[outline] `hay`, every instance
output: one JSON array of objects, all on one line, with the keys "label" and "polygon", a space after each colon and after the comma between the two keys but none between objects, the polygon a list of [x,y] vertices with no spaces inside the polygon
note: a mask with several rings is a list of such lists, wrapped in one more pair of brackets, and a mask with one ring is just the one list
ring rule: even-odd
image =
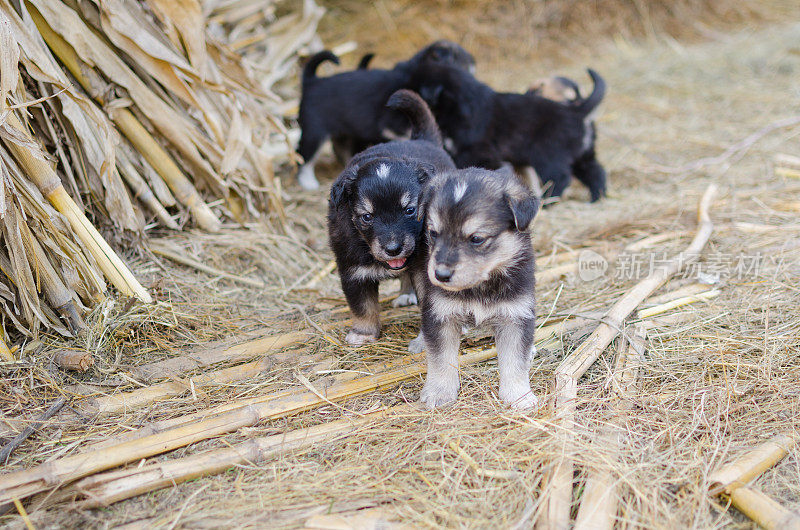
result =
[{"label": "hay", "polygon": [[[413,527],[528,528],[541,516],[545,464],[563,456],[576,463],[571,515],[576,515],[591,477],[606,475],[618,494],[614,523],[639,528],[748,527],[754,523],[722,499],[709,495],[713,471],[779,432],[797,433],[798,264],[800,248],[794,239],[799,188],[797,180],[774,171],[776,167],[796,168],[775,154],[796,153],[797,125],[772,130],[737,155],[683,174],[660,171],[657,166],[680,168],[716,156],[787,116],[787,97],[794,97],[800,57],[786,44],[800,40],[798,25],[755,25],[717,35],[715,16],[695,17],[709,37],[698,42],[656,34],[646,43],[589,34],[557,42],[573,55],[558,70],[579,80],[586,63],[598,69],[611,86],[598,127],[600,160],[610,169],[610,196],[599,205],[587,205],[581,186],[571,186],[565,200],[537,216],[534,239],[541,269],[574,264],[582,249],[619,252],[605,278],[586,283],[570,272],[538,287],[537,313],[543,326],[565,324],[535,359],[531,385],[541,398],[552,398],[552,372],[594,329],[605,310],[632,288],[640,277],[616,273],[633,254],[669,258],[686,246],[695,227],[694,209],[709,182],[721,186],[712,213],[716,229],[698,262],[655,293],[647,304],[669,303],[662,295],[689,297],[714,289],[720,293],[645,320],[649,343],[626,413],[616,414],[612,358],[603,354],[584,376],[577,395],[575,430],[567,436],[548,411],[514,415],[496,399],[497,367],[492,360],[461,368],[463,385],[457,404],[439,412],[416,411],[372,421],[345,437],[286,451],[259,462],[240,462],[228,471],[173,485],[99,509],[80,508],[46,492],[20,504],[36,527],[82,527],[128,525],[143,527],[300,527],[375,519]],[[303,192],[279,169],[287,193],[283,213],[248,222],[244,229],[225,223],[219,233],[158,233],[159,245],[214,269],[208,273],[153,254],[125,255],[131,268],[159,302],[145,306],[111,298],[86,315],[87,333],[74,347],[91,352],[96,365],[85,373],[64,372],[51,365],[50,353],[65,344],[48,335],[23,345],[26,352],[39,352],[4,368],[0,388],[3,417],[34,419],[63,394],[78,401],[122,394],[155,384],[178,383],[183,391],[134,410],[62,422],[58,414],[15,450],[6,464],[13,472],[91,452],[148,427],[178,425],[234,403],[280,393],[313,395],[321,405],[312,411],[262,422],[87,478],[137,476],[137,467],[157,471],[253,440],[296,432],[415,400],[423,381],[417,377],[331,405],[309,390],[297,372],[320,394],[333,377],[358,378],[372,366],[401,358],[419,323],[416,309],[394,312],[385,301],[386,327],[379,343],[355,350],[340,346],[340,324],[347,315],[324,235],[325,194]],[[222,359],[161,380],[140,377],[137,368],[207,350],[217,352],[263,335],[303,332],[302,341],[268,355],[276,359],[269,369],[240,380],[191,386],[205,373],[256,363],[260,358]],[[538,60],[557,43],[516,40],[489,43],[476,47],[481,75],[494,85],[516,88],[548,71],[555,59]],[[799,509],[797,449],[747,486],[791,511]],[[372,39],[408,48],[442,34],[428,33],[424,16],[416,26],[398,24],[416,40],[409,43],[369,22],[380,7],[367,6],[362,23],[349,25],[346,37],[362,44]],[[762,254],[758,272],[713,274],[723,257]],[[518,12],[508,9],[504,27],[478,17],[484,33],[529,35]],[[259,21],[285,12],[264,13],[254,8],[241,16],[241,32],[257,35]],[[468,41],[474,31],[472,12],[462,5],[463,26],[454,10],[449,15]],[[616,422],[625,434],[615,446],[599,434]],[[464,347],[487,348],[484,331],[467,336]],[[264,290],[218,275],[214,271],[265,282]],[[20,527],[25,523],[13,508],[0,523]],[[339,167],[321,160],[319,175],[331,179]],[[278,82],[273,90],[292,99],[295,89]],[[776,228],[740,231],[736,222]],[[580,53],[582,39],[595,40],[592,52]],[[376,45],[379,61],[395,59]],[[207,200],[213,211],[223,212],[222,203]],[[383,2],[391,16],[396,4]]]}]

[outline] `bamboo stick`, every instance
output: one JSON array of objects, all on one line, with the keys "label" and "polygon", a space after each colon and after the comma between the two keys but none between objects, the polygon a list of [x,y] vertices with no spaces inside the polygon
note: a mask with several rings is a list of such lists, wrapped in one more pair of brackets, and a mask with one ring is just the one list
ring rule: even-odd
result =
[{"label": "bamboo stick", "polygon": [[259,463],[290,450],[310,447],[323,441],[327,442],[354,434],[369,423],[387,416],[411,410],[408,405],[400,405],[372,412],[359,417],[344,419],[270,436],[256,438],[224,448],[131,469],[103,473],[80,480],[62,494],[58,500],[72,495],[81,509],[99,507],[200,477],[221,473],[237,465]]},{"label": "bamboo stick", "polygon": [[5,334],[2,326],[0,323],[0,357],[3,361],[10,362],[15,362],[16,360],[14,356],[6,343],[5,338]]},{"label": "bamboo stick", "polygon": [[731,504],[761,527],[767,530],[800,530],[800,513],[787,509],[757,489],[746,487],[738,487],[729,496]]},{"label": "bamboo stick", "polygon": [[[262,421],[280,418],[391,386],[400,381],[420,375],[426,371],[426,363],[421,361],[407,366],[333,385],[326,392],[323,396],[311,391],[289,396],[261,404],[245,406],[186,425],[139,439],[118,444],[98,450],[56,459],[30,469],[0,475],[0,504],[5,504],[15,498],[21,499],[107,469],[159,454],[203,440],[215,437]],[[460,364],[472,364],[486,360],[497,354],[494,348],[470,350],[460,357]]]},{"label": "bamboo stick", "polygon": [[309,336],[308,332],[297,331],[282,334],[263,336],[253,340],[231,346],[223,346],[215,348],[204,348],[199,351],[136,367],[132,371],[136,377],[149,381],[175,375],[202,368],[221,362],[233,362],[245,360],[279,350],[293,344],[307,340]]},{"label": "bamboo stick", "polygon": [[[84,215],[80,208],[67,193],[55,172],[38,149],[34,151],[11,142],[6,142],[7,146],[21,165],[43,194],[59,212],[65,215],[76,235],[90,252],[108,280],[121,292],[128,296],[134,296],[146,303],[151,303],[152,299],[149,294],[139,283],[127,267]],[[22,136],[31,142],[34,142],[14,113],[9,113],[6,119],[8,124],[19,131]]]},{"label": "bamboo stick", "polygon": [[[642,301],[688,263],[695,261],[711,235],[713,225],[708,213],[711,202],[717,188],[713,184],[708,186],[701,199],[698,211],[699,225],[695,236],[685,251],[667,263],[655,268],[650,276],[637,284],[608,310],[596,330],[560,364],[555,373],[555,390],[554,409],[557,415],[556,420],[565,426],[568,436],[572,428],[577,396],[577,381],[594,362],[617,335],[624,321]],[[551,486],[543,503],[542,518],[536,523],[539,528],[560,530],[568,527],[572,493],[573,461],[563,453],[554,463],[543,479],[543,484]]]},{"label": "bamboo stick", "polygon": [[797,446],[797,437],[789,435],[780,434],[763,443],[730,463],[718,469],[709,476],[711,495],[717,495],[724,493],[730,494],[736,488],[745,485],[759,476],[776,464]]},{"label": "bamboo stick", "polygon": [[[632,331],[630,345],[621,339],[619,354],[609,382],[615,397],[610,404],[614,414],[600,437],[602,447],[606,449],[605,461],[616,462],[619,457],[625,414],[632,406],[631,400],[637,389],[639,377],[639,370],[643,363],[643,354],[646,342],[646,323],[638,323]],[[611,473],[603,469],[590,471],[581,499],[574,529],[579,530],[612,530],[616,520],[619,493],[616,481]]]},{"label": "bamboo stick", "polygon": [[[236,409],[262,404],[305,392],[304,387],[296,387],[288,389],[226,403],[193,413],[164,420],[152,422],[134,431],[128,432],[116,438],[102,441],[92,445],[88,449],[101,448],[138,439],[195,422]],[[328,388],[341,383],[352,380],[355,376],[365,372],[374,374],[391,370],[421,361],[423,357],[419,355],[401,357],[392,361],[372,363],[358,372],[345,372],[324,380],[314,380],[315,389],[320,392],[327,392]]]},{"label": "bamboo stick", "polygon": [[[159,174],[164,179],[179,201],[187,207],[200,227],[211,232],[219,231],[221,222],[202,199],[192,183],[183,173],[173,159],[149,133],[129,110],[122,108],[109,108],[108,113],[112,120],[136,149]],[[59,35],[52,29],[37,10],[31,6],[29,11],[39,31],[48,45],[88,94],[101,104],[105,103],[100,91],[95,88],[104,85],[98,74],[82,64],[75,50]]]},{"label": "bamboo stick", "polygon": [[703,300],[709,300],[718,296],[722,292],[718,289],[712,289],[694,295],[681,297],[660,305],[644,309],[638,311],[636,317],[639,319],[646,319],[669,310],[677,308]]}]

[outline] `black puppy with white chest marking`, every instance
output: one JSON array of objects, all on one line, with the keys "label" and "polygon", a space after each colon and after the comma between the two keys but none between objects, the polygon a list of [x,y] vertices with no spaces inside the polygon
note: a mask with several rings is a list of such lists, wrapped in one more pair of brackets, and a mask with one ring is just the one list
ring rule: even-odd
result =
[{"label": "black puppy with white chest marking", "polygon": [[[443,134],[452,144],[451,152],[458,167],[476,166],[491,169],[500,168],[505,161],[516,167],[532,166],[544,183],[551,182],[549,196],[556,197],[561,196],[571,178],[576,160],[586,151],[587,118],[601,102],[605,92],[605,81],[593,71],[589,71],[595,83],[593,92],[578,105],[566,105],[532,94],[498,93],[465,72],[442,65],[426,65],[418,68],[410,86],[425,99],[436,117]],[[605,183],[588,182],[593,201],[599,198]]]},{"label": "black puppy with white chest marking", "polygon": [[517,408],[534,408],[538,401],[530,390],[529,371],[534,349],[535,313],[534,272],[534,255],[530,238],[529,226],[538,208],[538,199],[516,179],[511,171],[503,169],[498,171],[471,168],[438,174],[425,187],[421,201],[425,216],[428,241],[426,252],[426,267],[415,269],[415,284],[419,289],[422,316],[420,336],[409,345],[411,351],[427,350],[427,377],[420,399],[430,409],[456,400],[459,388],[458,357],[461,331],[464,325],[490,325],[494,329],[500,376],[499,395],[503,402]]},{"label": "black puppy with white chest marking", "polygon": [[338,57],[329,51],[322,51],[311,57],[304,67],[302,75],[302,94],[299,112],[301,135],[297,151],[305,160],[298,172],[298,181],[304,189],[317,189],[319,185],[314,172],[314,166],[322,146],[329,138],[332,142],[338,159],[345,161],[354,154],[370,146],[389,140],[407,137],[410,124],[404,115],[385,106],[387,99],[397,90],[407,88],[411,74],[421,64],[446,64],[465,69],[474,68],[475,61],[470,54],[457,44],[447,41],[437,41],[422,49],[409,60],[398,63],[390,70],[361,68],[327,77],[316,77],[317,66],[326,61],[339,63]]},{"label": "black puppy with white chest marking", "polygon": [[441,147],[441,138],[433,116],[424,101],[416,94],[407,90],[399,90],[389,99],[388,106],[405,113],[412,125],[411,139],[379,144],[359,153],[348,164],[331,189],[328,218],[330,244],[336,258],[344,293],[353,315],[353,325],[346,337],[347,343],[358,346],[377,339],[380,332],[378,293],[379,281],[401,277],[401,293],[395,305],[409,305],[416,302],[410,272],[420,264],[418,246],[422,223],[417,214],[419,196],[424,183],[436,173],[455,168],[451,158]]}]

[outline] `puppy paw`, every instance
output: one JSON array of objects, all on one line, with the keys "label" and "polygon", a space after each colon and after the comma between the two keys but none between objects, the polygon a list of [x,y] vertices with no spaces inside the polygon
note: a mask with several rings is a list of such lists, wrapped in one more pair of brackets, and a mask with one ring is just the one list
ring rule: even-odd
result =
[{"label": "puppy paw", "polygon": [[303,189],[308,190],[315,190],[319,189],[320,185],[317,179],[313,170],[306,166],[302,166],[297,174],[298,182]]},{"label": "puppy paw", "polygon": [[517,390],[513,389],[500,389],[500,397],[503,402],[512,408],[518,410],[524,410],[535,409],[539,407],[539,401],[533,392],[529,389],[526,390],[522,389]]},{"label": "puppy paw", "polygon": [[427,379],[420,395],[420,401],[424,407],[430,410],[455,402],[458,396],[459,384],[457,376],[454,380],[440,379],[435,380]]},{"label": "puppy paw", "polygon": [[374,334],[369,334],[355,330],[356,329],[351,329],[345,337],[345,341],[350,345],[356,347],[361,346],[365,344],[374,342],[378,339],[378,335]]},{"label": "puppy paw", "polygon": [[413,293],[404,293],[397,296],[392,302],[392,306],[396,308],[401,307],[409,306],[418,304],[418,300],[416,294],[412,292]]},{"label": "puppy paw", "polygon": [[410,353],[419,354],[425,350],[425,345],[423,336],[420,333],[418,336],[411,340],[408,346],[408,350]]}]

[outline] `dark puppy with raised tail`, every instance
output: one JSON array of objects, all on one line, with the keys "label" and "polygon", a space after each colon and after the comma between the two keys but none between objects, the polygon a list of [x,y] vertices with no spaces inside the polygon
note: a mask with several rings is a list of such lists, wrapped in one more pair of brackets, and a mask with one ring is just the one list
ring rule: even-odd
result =
[{"label": "dark puppy with raised tail", "polygon": [[[585,118],[586,128],[583,145],[584,149],[572,164],[573,175],[590,188],[592,199],[594,201],[605,195],[607,178],[605,170],[596,157],[596,146],[597,131],[594,112]],[[531,86],[528,92],[566,105],[577,106],[581,105],[585,100],[582,96],[578,84],[568,78],[560,76],[554,76],[538,80]]]},{"label": "dark puppy with raised tail", "polygon": [[441,173],[431,179],[424,189],[421,200],[427,231],[426,266],[415,269],[414,276],[420,299],[422,315],[420,336],[408,346],[411,351],[427,350],[427,377],[420,399],[430,409],[456,400],[459,388],[458,357],[462,326],[489,325],[494,331],[500,376],[499,396],[504,403],[516,408],[533,408],[539,402],[530,389],[529,370],[534,351],[535,314],[534,271],[534,256],[528,228],[538,208],[538,200],[507,168],[495,171],[474,168]]},{"label": "dark puppy with raised tail", "polygon": [[338,159],[345,161],[357,152],[369,146],[389,140],[407,137],[409,129],[408,119],[401,113],[385,107],[386,100],[397,90],[407,88],[412,72],[421,64],[450,64],[457,68],[474,68],[474,60],[468,52],[456,44],[448,41],[437,41],[422,49],[409,60],[398,63],[390,70],[363,68],[326,77],[317,77],[316,72],[319,65],[326,61],[339,63],[338,57],[329,51],[323,51],[311,57],[303,69],[302,80],[302,93],[299,114],[301,136],[297,151],[305,161],[298,171],[298,181],[304,189],[317,189],[319,185],[314,172],[314,166],[322,146],[328,139],[332,141]]},{"label": "dark puppy with raised tail", "polygon": [[420,262],[417,251],[423,223],[418,218],[418,199],[423,185],[435,173],[456,168],[452,160],[442,147],[440,134],[430,110],[418,95],[408,90],[400,90],[391,96],[388,106],[406,114],[412,125],[411,139],[394,141],[373,146],[353,157],[332,187],[329,202],[328,224],[330,243],[336,258],[344,293],[353,315],[353,325],[346,337],[347,343],[357,346],[377,339],[380,332],[378,293],[379,281],[391,278],[401,277],[401,292],[394,305],[410,305],[417,301],[410,273]]},{"label": "dark puppy with raised tail", "polygon": [[587,120],[603,99],[606,85],[596,72],[588,70],[594,82],[594,91],[578,105],[566,105],[532,94],[498,93],[465,72],[442,65],[426,65],[418,68],[410,86],[426,100],[434,113],[451,152],[458,167],[477,166],[495,170],[505,162],[517,167],[532,166],[545,184],[550,183],[549,196],[560,197],[568,184],[573,173],[588,186],[593,201],[599,199],[605,188],[605,174],[585,174],[575,164],[586,150],[587,131],[591,137]]}]

